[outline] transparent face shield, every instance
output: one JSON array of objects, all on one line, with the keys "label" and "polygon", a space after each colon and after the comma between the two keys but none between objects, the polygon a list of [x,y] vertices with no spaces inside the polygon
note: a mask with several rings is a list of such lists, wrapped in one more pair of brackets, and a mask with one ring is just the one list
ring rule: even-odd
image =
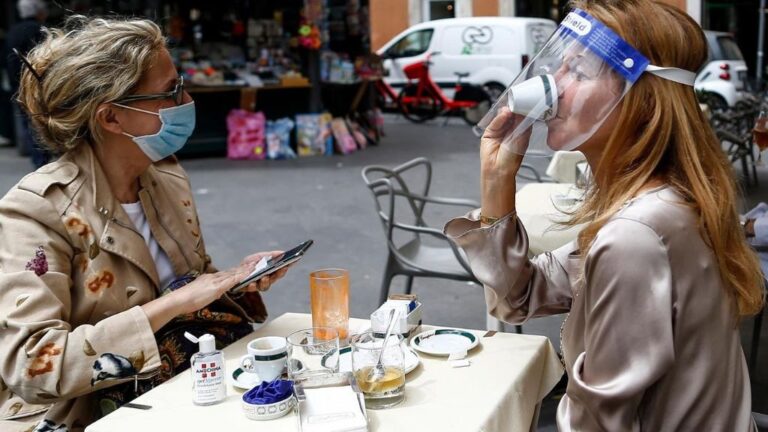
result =
[{"label": "transparent face shield", "polygon": [[486,134],[500,140],[503,147],[517,154],[547,155],[557,151],[575,151],[598,130],[641,74],[647,71],[678,82],[693,85],[694,73],[673,68],[660,68],[650,65],[647,59],[607,27],[583,11],[576,9],[567,16],[542,49],[522,71],[475,128],[478,135]]}]

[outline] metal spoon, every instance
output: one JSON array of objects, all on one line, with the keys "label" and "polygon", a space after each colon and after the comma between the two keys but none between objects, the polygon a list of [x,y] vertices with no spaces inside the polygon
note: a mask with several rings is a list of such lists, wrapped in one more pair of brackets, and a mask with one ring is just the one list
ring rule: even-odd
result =
[{"label": "metal spoon", "polygon": [[397,312],[394,308],[390,312],[389,322],[382,345],[376,365],[372,368],[368,375],[367,380],[369,382],[375,382],[381,380],[386,374],[385,368],[382,364],[382,358],[386,347],[387,341],[389,337],[394,326],[395,321],[395,317]]}]

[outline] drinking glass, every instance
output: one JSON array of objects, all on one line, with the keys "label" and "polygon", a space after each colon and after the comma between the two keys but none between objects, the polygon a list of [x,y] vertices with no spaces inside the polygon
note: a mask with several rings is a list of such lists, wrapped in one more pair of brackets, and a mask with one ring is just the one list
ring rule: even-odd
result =
[{"label": "drinking glass", "polygon": [[[338,338],[343,341],[348,337],[349,308],[349,271],[342,269],[322,269],[310,273],[310,288],[312,323],[314,328],[334,328],[338,334]],[[315,336],[320,340],[327,335],[318,332]]]},{"label": "drinking glass", "polygon": [[[351,342],[352,352],[352,369],[359,387],[364,394],[366,407],[370,409],[382,409],[394,406],[403,401],[405,397],[405,354],[402,348],[402,335],[392,335],[385,341],[383,337],[378,337],[373,332],[369,331],[354,337]],[[378,380],[373,374],[382,350],[381,361],[384,373]]]},{"label": "drinking glass", "polygon": [[759,165],[763,165],[762,156],[762,152],[768,148],[768,112],[761,110],[757,118],[752,131],[753,135],[753,139],[758,148],[758,158],[756,164]]},{"label": "drinking glass", "polygon": [[[332,373],[338,372],[339,360],[339,341],[336,329],[325,327],[314,327],[294,332],[287,337],[288,370],[289,378],[297,382]],[[324,336],[318,339],[318,333]]]}]

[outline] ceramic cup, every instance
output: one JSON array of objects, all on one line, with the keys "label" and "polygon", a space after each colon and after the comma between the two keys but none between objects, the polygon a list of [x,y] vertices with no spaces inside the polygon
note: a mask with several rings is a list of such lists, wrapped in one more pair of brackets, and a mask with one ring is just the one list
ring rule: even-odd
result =
[{"label": "ceramic cup", "polygon": [[270,336],[255,339],[248,343],[247,348],[247,354],[241,358],[240,366],[244,371],[257,374],[261,381],[271,381],[280,376],[285,368],[287,359],[287,343],[285,338]]},{"label": "ceramic cup", "polygon": [[555,117],[558,109],[558,94],[555,79],[551,74],[536,76],[520,83],[510,88],[507,102],[510,110],[515,113],[525,116],[545,121]]}]

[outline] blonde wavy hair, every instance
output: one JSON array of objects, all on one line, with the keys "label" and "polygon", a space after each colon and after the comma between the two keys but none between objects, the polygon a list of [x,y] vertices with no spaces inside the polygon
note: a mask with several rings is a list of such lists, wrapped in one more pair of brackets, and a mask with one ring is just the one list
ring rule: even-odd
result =
[{"label": "blonde wavy hair", "polygon": [[17,99],[29,114],[34,128],[43,145],[55,153],[65,153],[85,141],[100,142],[103,136],[96,120],[97,106],[115,100],[131,92],[154,61],[159,51],[165,47],[165,40],[159,27],[151,21],[142,19],[97,19],[80,16],[71,16],[60,29],[45,29],[45,39],[28,53],[27,58],[35,72],[26,67],[22,68],[20,87]]},{"label": "blonde wavy hair", "polygon": [[[701,235],[715,255],[724,286],[733,303],[735,316],[745,316],[759,312],[764,301],[762,273],[756,255],[746,242],[740,226],[736,205],[738,196],[732,168],[707,120],[700,109],[693,88],[645,73],[633,86],[620,104],[617,123],[613,128],[595,173],[596,177],[582,206],[572,215],[569,225],[587,224],[578,237],[579,250],[588,251],[598,232],[621,207],[651,181],[660,180],[675,188],[697,215]],[[688,15],[672,6],[648,0],[571,0],[570,5],[584,10],[607,25],[657,65],[672,66],[697,72],[706,60],[708,49],[703,31]]]}]

